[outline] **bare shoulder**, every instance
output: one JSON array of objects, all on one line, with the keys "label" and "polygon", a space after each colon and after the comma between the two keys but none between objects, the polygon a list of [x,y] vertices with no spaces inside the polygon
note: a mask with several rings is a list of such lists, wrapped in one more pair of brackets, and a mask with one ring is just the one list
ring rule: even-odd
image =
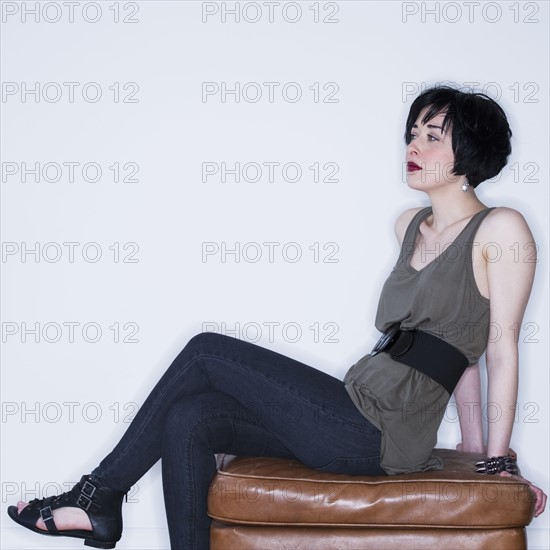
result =
[{"label": "bare shoulder", "polygon": [[414,207],[406,210],[399,215],[396,220],[394,225],[394,229],[396,237],[398,241],[399,245],[401,245],[407,228],[410,223],[412,219],[418,212],[425,207]]},{"label": "bare shoulder", "polygon": [[517,253],[530,255],[532,257],[534,250],[536,250],[536,244],[528,224],[523,215],[518,211],[512,208],[506,207],[497,207],[488,214],[481,224],[477,232],[476,238],[483,247],[492,243],[499,245],[503,253],[507,250]]},{"label": "bare shoulder", "polygon": [[480,237],[487,237],[491,240],[500,241],[502,238],[507,240],[511,237],[518,239],[529,238],[533,240],[532,234],[528,224],[523,215],[518,211],[512,208],[506,207],[497,207],[488,214],[481,225],[478,232]]}]

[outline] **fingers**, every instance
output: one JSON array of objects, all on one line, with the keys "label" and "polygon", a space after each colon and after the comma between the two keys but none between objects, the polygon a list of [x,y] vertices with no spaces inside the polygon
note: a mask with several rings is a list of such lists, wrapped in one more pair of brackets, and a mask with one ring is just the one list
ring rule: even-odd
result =
[{"label": "fingers", "polygon": [[538,487],[528,480],[520,476],[515,476],[505,471],[499,473],[500,476],[505,477],[514,477],[527,484],[534,494],[535,496],[535,505],[534,516],[537,517],[543,513],[545,509],[547,501],[547,495]]},{"label": "fingers", "polygon": [[530,484],[531,489],[535,492],[536,497],[535,508],[535,512],[534,514],[536,518],[543,513],[545,509],[547,500],[547,495],[539,488]]},{"label": "fingers", "polygon": [[534,516],[537,517],[543,513],[547,502],[547,497],[545,493],[539,488],[535,486],[529,482],[529,486],[535,495],[535,505]]}]

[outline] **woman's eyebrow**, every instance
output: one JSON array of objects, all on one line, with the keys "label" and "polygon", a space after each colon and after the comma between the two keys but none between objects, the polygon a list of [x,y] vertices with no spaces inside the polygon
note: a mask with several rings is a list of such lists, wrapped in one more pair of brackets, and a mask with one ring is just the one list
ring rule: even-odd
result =
[{"label": "woman's eyebrow", "polygon": [[[444,132],[444,131],[442,127],[435,125],[429,124],[428,123],[427,128],[434,129],[439,129],[443,134]],[[415,122],[415,124],[413,124],[412,128],[418,128],[418,126]]]}]

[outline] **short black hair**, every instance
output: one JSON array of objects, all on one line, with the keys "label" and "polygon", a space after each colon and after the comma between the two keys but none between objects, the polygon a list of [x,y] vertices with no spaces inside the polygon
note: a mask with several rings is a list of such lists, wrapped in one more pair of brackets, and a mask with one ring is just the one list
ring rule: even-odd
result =
[{"label": "short black hair", "polygon": [[473,189],[482,182],[499,174],[506,164],[511,153],[511,132],[505,112],[494,100],[485,94],[477,92],[463,92],[450,86],[439,85],[426,89],[412,103],[406,123],[405,140],[407,146],[411,140],[411,130],[423,108],[429,107],[421,122],[424,124],[440,113],[445,112],[442,126],[444,131],[450,124],[452,128],[452,147],[455,158],[453,169],[454,175],[465,175]]}]

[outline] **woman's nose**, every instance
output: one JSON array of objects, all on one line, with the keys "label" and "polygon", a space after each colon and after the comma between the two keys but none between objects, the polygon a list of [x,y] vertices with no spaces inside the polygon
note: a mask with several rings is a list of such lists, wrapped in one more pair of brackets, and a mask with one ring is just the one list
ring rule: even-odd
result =
[{"label": "woman's nose", "polygon": [[418,145],[416,141],[414,140],[412,140],[407,146],[407,153],[418,153]]}]

